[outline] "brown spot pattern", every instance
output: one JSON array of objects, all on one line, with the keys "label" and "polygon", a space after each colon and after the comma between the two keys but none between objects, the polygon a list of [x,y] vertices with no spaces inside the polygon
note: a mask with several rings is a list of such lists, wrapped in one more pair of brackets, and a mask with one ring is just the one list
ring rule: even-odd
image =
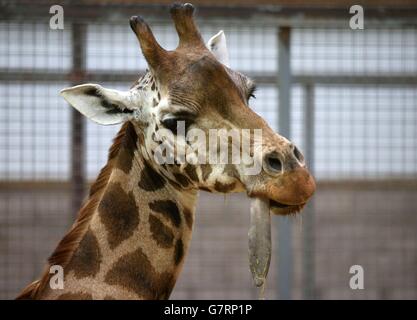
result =
[{"label": "brown spot pattern", "polygon": [[197,182],[199,181],[198,176],[196,172],[196,167],[193,165],[187,165],[184,169],[186,174],[187,174],[192,181]]},{"label": "brown spot pattern", "polygon": [[65,293],[57,297],[57,300],[91,300],[93,299],[92,295],[88,293],[78,292],[73,292],[75,293],[67,292],[69,293]]},{"label": "brown spot pattern", "polygon": [[214,186],[214,189],[219,192],[226,193],[231,191],[235,188],[236,184],[237,183],[233,182],[229,184],[225,184],[218,181],[217,180]]},{"label": "brown spot pattern", "polygon": [[179,227],[181,222],[181,218],[178,207],[176,203],[170,200],[157,200],[150,203],[149,204],[150,209],[156,212],[160,213],[167,218],[177,227]]},{"label": "brown spot pattern", "polygon": [[148,164],[145,161],[143,170],[142,170],[140,179],[138,184],[140,188],[141,188],[146,191],[156,191],[160,189],[165,186],[166,180]]},{"label": "brown spot pattern", "polygon": [[130,237],[139,224],[139,215],[137,206],[132,192],[126,193],[117,182],[109,185],[107,190],[99,206],[99,213],[101,220],[106,228],[108,235],[108,243],[112,249],[119,245],[123,241]]},{"label": "brown spot pattern", "polygon": [[176,180],[181,186],[185,188],[185,187],[189,186],[190,183],[188,179],[185,175],[177,173],[175,173],[173,174]]},{"label": "brown spot pattern", "polygon": [[207,180],[212,171],[212,166],[209,164],[202,164],[201,166],[202,174],[202,178],[204,181]]},{"label": "brown spot pattern", "polygon": [[178,239],[175,245],[174,256],[174,261],[175,265],[177,265],[181,262],[184,255],[184,250],[183,243],[181,239]]},{"label": "brown spot pattern", "polygon": [[193,225],[193,212],[189,209],[186,207],[184,207],[183,212],[183,214],[184,216],[188,227],[191,229]]},{"label": "brown spot pattern", "polygon": [[183,187],[178,183],[172,179],[169,179],[168,181],[170,185],[172,185],[175,189],[179,190],[183,190]]},{"label": "brown spot pattern", "polygon": [[158,244],[160,246],[164,248],[169,248],[173,246],[174,235],[170,228],[166,226],[156,217],[150,213],[149,218],[150,230],[154,239]]},{"label": "brown spot pattern", "polygon": [[129,173],[132,167],[132,163],[134,158],[134,153],[137,148],[137,143],[138,137],[132,123],[128,122],[126,126],[125,136],[124,136],[122,144],[117,161],[116,166],[127,174]]},{"label": "brown spot pattern", "polygon": [[140,247],[133,252],[127,254],[121,257],[108,272],[105,277],[105,282],[111,285],[118,285],[130,290],[147,299],[167,299],[169,296],[175,283],[175,280],[172,274],[168,272],[159,273],[155,271],[148,258],[143,252]]},{"label": "brown spot pattern", "polygon": [[101,252],[99,247],[98,242],[96,237],[91,230],[88,230],[83,237],[79,244],[78,249],[74,253],[66,269],[68,271],[73,270],[76,278],[78,279],[91,276],[95,276],[99,271],[102,258]]},{"label": "brown spot pattern", "polygon": [[224,173],[230,177],[238,179],[240,179],[240,175],[235,166],[236,165],[230,164],[226,164],[224,169],[223,172]]}]

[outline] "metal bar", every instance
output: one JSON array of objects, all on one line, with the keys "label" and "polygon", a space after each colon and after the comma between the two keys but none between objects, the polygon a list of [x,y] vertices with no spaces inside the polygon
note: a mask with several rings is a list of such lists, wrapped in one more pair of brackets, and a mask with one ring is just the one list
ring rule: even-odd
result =
[{"label": "metal bar", "polygon": [[[290,129],[291,119],[291,89],[292,81],[291,77],[290,44],[290,37],[291,31],[289,27],[282,27],[278,29],[278,63],[280,80],[279,87],[279,112],[278,129],[281,135],[290,138],[291,133]],[[286,300],[291,299],[293,261],[292,250],[292,224],[288,217],[278,217],[278,283],[279,297]]]},{"label": "metal bar", "polygon": [[[335,190],[341,190],[347,188],[357,190],[372,190],[374,191],[383,189],[384,190],[417,190],[417,177],[411,178],[409,177],[399,178],[370,179],[363,180],[347,179],[323,180],[316,181],[318,188],[322,190],[326,189]],[[0,180],[0,191],[5,193],[17,190],[29,191],[34,189],[39,190],[45,190],[49,189],[60,190],[70,190],[71,186],[70,182],[66,180]],[[90,184],[94,183],[94,179],[87,183]]]},{"label": "metal bar", "polygon": [[[79,211],[86,191],[85,157],[85,123],[83,117],[78,111],[71,107],[72,112],[71,117],[71,191],[72,210],[74,215]],[[86,34],[85,25],[77,24],[72,24],[72,31],[72,85],[78,84],[84,80],[84,72],[86,64]],[[74,216],[69,218],[73,221]]]},{"label": "metal bar", "polygon": [[[398,85],[405,86],[417,86],[417,76],[391,75],[378,75],[374,76],[366,75],[354,75],[350,76],[336,75],[292,75],[292,84],[308,85],[306,84],[339,85],[353,85],[362,86],[366,85],[373,86],[377,85],[386,86],[394,86]],[[0,69],[0,81],[49,81],[53,82],[62,81],[73,81],[73,74],[70,69],[67,73],[56,70],[47,71],[43,70],[7,69]],[[145,73],[145,70],[138,70],[137,72],[127,71],[85,72],[83,75],[84,81],[105,82],[132,82]],[[259,84],[270,85],[279,85],[282,80],[274,73],[261,73],[246,72],[245,74]]]},{"label": "metal bar", "polygon": [[40,81],[54,82],[63,81],[76,82],[81,80],[83,81],[106,82],[132,82],[145,73],[145,70],[140,70],[137,72],[121,71],[95,72],[91,73],[84,70],[77,74],[75,74],[73,70],[68,70],[67,72],[60,70],[53,70],[49,71],[41,70],[10,69],[0,69],[0,81],[25,81],[29,82]]},{"label": "metal bar", "polygon": [[[324,21],[331,19],[338,21],[341,25],[345,25],[349,15],[348,7],[344,5],[335,5],[333,1],[331,5],[327,4],[323,6],[303,5],[292,6],[287,4],[275,5],[228,5],[220,6],[198,5],[198,16],[204,18],[231,18],[258,21],[261,15],[263,21],[275,21],[279,19],[291,26],[302,24],[319,20]],[[153,16],[167,18],[169,4],[151,4],[139,3],[119,4],[109,3],[105,5],[99,5],[86,2],[82,3],[68,3],[63,5],[65,12],[65,18],[67,22],[82,22],[86,23],[97,22],[125,21],[130,16],[138,13],[147,17]],[[392,2],[373,6],[366,6],[367,25],[374,23],[381,23],[381,20],[400,23],[416,24],[417,11],[415,3],[396,7]],[[25,19],[29,18],[34,19],[45,19],[45,14],[49,12],[49,8],[53,3],[33,3],[33,1],[19,1],[19,3],[0,3],[0,20]]]},{"label": "metal bar", "polygon": [[[314,218],[315,214],[314,205],[314,196],[309,202],[303,211],[303,258],[302,256],[303,264],[303,299],[315,299],[315,279],[314,256],[315,247],[314,238]],[[312,175],[314,175],[315,163],[314,149],[315,145],[315,114],[314,91],[314,87],[311,83],[304,86],[304,110],[303,114],[304,128],[304,153],[307,164]]]},{"label": "metal bar", "polygon": [[396,75],[377,75],[376,76],[362,75],[347,76],[341,75],[299,75],[293,77],[294,81],[292,82],[299,84],[312,84],[335,85],[347,85],[347,84],[355,86],[371,86],[380,85],[393,86],[397,85],[406,86],[417,86],[417,76],[412,76]]}]

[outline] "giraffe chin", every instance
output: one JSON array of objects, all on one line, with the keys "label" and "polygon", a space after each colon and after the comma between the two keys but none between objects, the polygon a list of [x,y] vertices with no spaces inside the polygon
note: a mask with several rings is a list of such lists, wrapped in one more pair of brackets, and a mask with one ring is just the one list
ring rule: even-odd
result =
[{"label": "giraffe chin", "polygon": [[304,204],[294,205],[288,205],[274,201],[275,200],[269,200],[269,202],[270,212],[276,215],[287,215],[296,214],[302,210],[305,205],[305,202]]}]

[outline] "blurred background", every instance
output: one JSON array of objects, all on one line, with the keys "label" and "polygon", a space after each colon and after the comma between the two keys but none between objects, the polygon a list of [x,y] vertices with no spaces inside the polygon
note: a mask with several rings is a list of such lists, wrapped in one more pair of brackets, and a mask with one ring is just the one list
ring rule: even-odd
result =
[{"label": "blurred background", "polygon": [[[197,20],[206,41],[222,28],[226,34],[232,67],[254,78],[259,88],[250,106],[274,128],[300,146],[317,180],[318,188],[314,199],[301,215],[293,217],[273,217],[273,255],[266,295],[268,299],[417,299],[417,6],[415,1],[359,1],[364,9],[364,30],[352,30],[349,26],[351,1],[252,1],[196,1]],[[168,12],[170,1],[0,1],[0,299],[14,298],[23,287],[39,276],[47,258],[74,220],[88,187],[106,161],[107,151],[119,127],[103,127],[85,120],[57,94],[62,88],[86,82],[99,83],[108,87],[125,90],[144,72],[146,65],[128,21],[129,16],[140,14],[150,23],[158,40],[165,48],[175,49],[178,39]],[[248,263],[247,234],[249,223],[249,202],[245,195],[213,195],[201,191],[191,247],[182,273],[172,296],[178,299],[256,299],[258,295],[252,284]],[[64,30],[51,30],[49,7],[59,3],[64,9]],[[351,265],[361,265],[364,270],[364,290],[352,290],[349,285]]]}]

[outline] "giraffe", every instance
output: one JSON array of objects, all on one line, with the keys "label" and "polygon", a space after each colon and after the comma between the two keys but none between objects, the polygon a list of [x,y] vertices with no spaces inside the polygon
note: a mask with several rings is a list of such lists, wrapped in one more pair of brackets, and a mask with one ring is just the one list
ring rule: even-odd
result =
[{"label": "giraffe", "polygon": [[[248,106],[255,87],[253,80],[230,68],[225,35],[222,30],[205,44],[194,21],[194,6],[187,4],[174,4],[170,10],[179,38],[179,44],[175,50],[167,51],[159,45],[147,23],[139,16],[130,17],[130,23],[150,69],[127,91],[117,91],[94,84],[78,85],[61,91],[62,96],[83,115],[102,125],[122,124],[109,151],[108,160],[91,187],[89,195],[72,227],[53,252],[41,277],[23,290],[18,299],[168,299],[182,268],[191,239],[197,197],[200,190],[219,193],[246,192],[248,196],[268,199],[273,214],[287,215],[300,211],[315,191],[315,183],[307,168],[302,154],[293,143],[276,133]],[[262,163],[262,169],[257,175],[245,175],[245,164],[221,163],[194,163],[186,162],[160,163],[155,160],[154,141],[161,142],[155,133],[162,129],[169,131],[177,138],[171,148],[178,148],[186,139],[177,132],[180,121],[188,131],[196,127],[208,135],[209,129],[262,129],[262,142],[255,151],[253,138],[250,151],[255,161]],[[65,273],[64,289],[51,289],[50,266],[60,265]],[[187,142],[190,147],[194,142]]]}]

